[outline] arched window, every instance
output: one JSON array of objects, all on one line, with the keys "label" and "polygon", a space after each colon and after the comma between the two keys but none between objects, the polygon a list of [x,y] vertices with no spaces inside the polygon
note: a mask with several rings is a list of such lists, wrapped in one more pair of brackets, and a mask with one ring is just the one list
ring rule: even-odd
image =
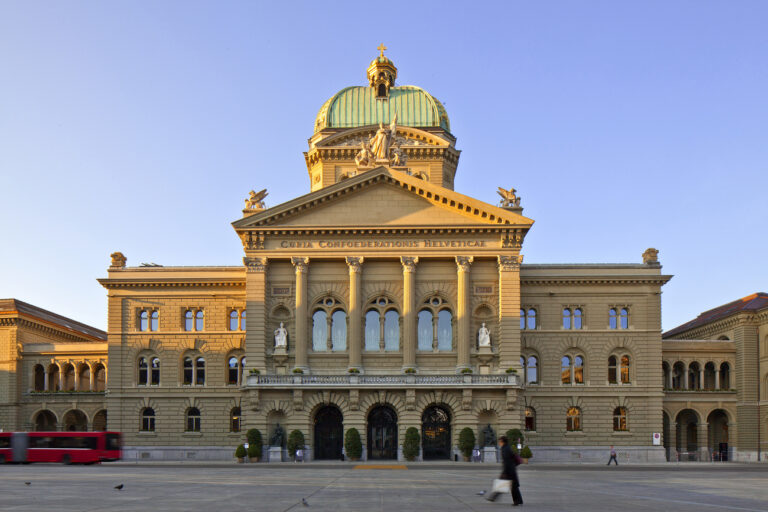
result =
[{"label": "arched window", "polygon": [[672,376],[672,388],[676,390],[683,389],[684,383],[684,364],[679,361],[673,365]]},{"label": "arched window", "polygon": [[621,358],[621,383],[626,384],[630,383],[630,357],[627,355],[623,355]]},{"label": "arched window", "polygon": [[531,407],[525,407],[525,431],[536,431],[536,415],[535,410]]},{"label": "arched window", "polygon": [[183,361],[183,381],[182,381],[184,385],[192,385],[194,373],[193,362],[191,357],[185,357]]},{"label": "arched window", "polygon": [[418,317],[418,351],[433,351],[433,314],[431,310],[424,309],[419,312]]},{"label": "arched window", "polygon": [[616,356],[611,355],[608,359],[608,384],[617,384],[617,360]]},{"label": "arched window", "polygon": [[159,313],[157,310],[153,310],[150,314],[150,331],[157,331],[159,326]]},{"label": "arched window", "polygon": [[342,351],[346,350],[347,342],[347,314],[342,310],[335,310],[332,315],[332,325],[331,329],[332,337],[332,351]]},{"label": "arched window", "polygon": [[54,363],[49,366],[48,373],[48,383],[49,391],[55,392],[60,390],[59,379],[59,368],[57,364]]},{"label": "arched window", "polygon": [[581,308],[575,308],[573,311],[573,329],[582,329],[583,323],[583,313]]},{"label": "arched window", "polygon": [[537,370],[538,360],[536,356],[529,356],[528,358],[522,357],[520,359],[520,363],[524,373],[524,377],[527,384],[538,384],[537,374]]},{"label": "arched window", "polygon": [[613,330],[618,329],[628,329],[629,325],[629,311],[627,307],[619,308],[613,307],[609,309],[609,328]]},{"label": "arched window", "polygon": [[571,310],[568,308],[564,308],[562,313],[563,319],[563,328],[566,329],[571,329],[572,321],[572,317]]},{"label": "arched window", "polygon": [[613,416],[613,431],[627,431],[627,413],[626,408],[622,407],[618,407],[614,409]]},{"label": "arched window", "polygon": [[533,330],[537,328],[537,322],[536,317],[537,313],[534,308],[529,308],[526,312],[526,321],[525,328],[529,330]]},{"label": "arched window", "polygon": [[579,384],[584,384],[584,360],[582,356],[578,355],[574,357],[574,366],[573,370],[574,378],[574,383],[578,385]]},{"label": "arched window", "polygon": [[396,310],[390,309],[384,314],[384,339],[385,351],[398,351],[400,348],[400,331],[399,314]]},{"label": "arched window", "polygon": [[150,361],[150,384],[154,386],[159,385],[160,381],[160,359],[157,357],[152,357]]},{"label": "arched window", "polygon": [[725,390],[730,390],[730,366],[728,362],[723,362],[720,367],[720,389]]},{"label": "arched window", "polygon": [[241,432],[241,407],[236,407],[231,410],[230,415],[230,432]]},{"label": "arched window", "polygon": [[193,310],[186,310],[184,313],[184,331],[192,331],[193,329],[193,321],[194,315],[192,311]]},{"label": "arched window", "polygon": [[143,332],[148,330],[148,326],[149,314],[147,310],[140,310],[139,313],[139,330]]},{"label": "arched window", "polygon": [[146,432],[155,432],[155,413],[154,409],[148,407],[143,409],[141,413],[141,423],[140,430]]},{"label": "arched window", "polygon": [[704,377],[703,388],[707,390],[715,390],[715,367],[714,363],[710,361],[705,364],[704,371]]},{"label": "arched window", "polygon": [[106,370],[103,364],[99,363],[94,366],[93,374],[94,372],[94,381],[95,387],[92,391],[100,392],[104,392],[106,389],[107,380],[106,377]]},{"label": "arched window", "polygon": [[566,431],[578,431],[582,430],[581,424],[580,411],[579,407],[571,407],[567,409],[566,426]]},{"label": "arched window", "polygon": [[246,331],[246,319],[247,311],[243,309],[240,313],[240,330],[242,331]]},{"label": "arched window", "polygon": [[453,327],[452,324],[452,315],[451,311],[447,309],[443,309],[438,312],[437,333],[437,347],[438,351],[451,351],[453,347],[452,340]]},{"label": "arched window", "polygon": [[524,309],[520,309],[520,330],[524,330],[526,327],[526,313]]},{"label": "arched window", "polygon": [[376,309],[367,311],[365,318],[365,351],[376,351],[380,350],[380,314]]},{"label": "arched window", "polygon": [[196,385],[205,385],[205,361],[203,357],[198,357],[195,362],[195,381]]},{"label": "arched window", "polygon": [[227,373],[228,377],[227,382],[228,385],[235,385],[239,384],[240,378],[239,366],[237,357],[232,356],[228,360],[228,368]]},{"label": "arched window", "polygon": [[609,311],[609,328],[613,330],[617,329],[618,327],[618,314],[616,308],[610,308]]},{"label": "arched window", "polygon": [[620,323],[621,329],[628,329],[629,323],[629,313],[627,308],[622,308],[620,311]]},{"label": "arched window", "polygon": [[198,331],[203,331],[204,329],[204,311],[202,310],[197,310],[195,313],[195,330]]},{"label": "arched window", "polygon": [[137,380],[138,385],[147,385],[149,378],[148,364],[146,358],[140,357],[138,361],[138,382]]},{"label": "arched window", "polygon": [[64,364],[63,373],[63,391],[74,391],[75,383],[75,372],[74,367],[71,363]]},{"label": "arched window", "polygon": [[699,362],[693,362],[689,364],[688,377],[688,389],[695,390],[700,389],[700,372],[701,374]]},{"label": "arched window", "polygon": [[328,348],[327,344],[328,340],[328,324],[327,313],[323,310],[317,310],[313,315],[313,326],[312,330],[313,340],[313,345],[312,347],[314,351],[326,351]]},{"label": "arched window", "polygon": [[569,356],[563,356],[561,359],[561,383],[567,385],[571,384],[571,360]]},{"label": "arched window", "polygon": [[199,409],[192,407],[187,410],[186,415],[186,426],[185,431],[190,432],[200,432],[201,428],[201,418]]},{"label": "arched window", "polygon": [[238,330],[239,326],[239,318],[238,311],[236,310],[231,310],[229,316],[229,329],[230,331],[234,331]]}]

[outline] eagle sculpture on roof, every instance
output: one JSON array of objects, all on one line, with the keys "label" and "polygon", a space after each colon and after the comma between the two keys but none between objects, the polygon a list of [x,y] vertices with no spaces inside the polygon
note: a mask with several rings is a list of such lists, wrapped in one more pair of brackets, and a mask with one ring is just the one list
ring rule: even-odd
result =
[{"label": "eagle sculpture on roof", "polygon": [[502,198],[500,205],[503,208],[516,207],[520,206],[521,197],[516,196],[516,189],[512,188],[508,190],[498,186],[498,193]]},{"label": "eagle sculpture on roof", "polygon": [[265,209],[266,207],[264,202],[264,198],[268,195],[267,189],[264,189],[257,193],[253,189],[249,193],[249,197],[245,199],[245,210],[258,209]]}]

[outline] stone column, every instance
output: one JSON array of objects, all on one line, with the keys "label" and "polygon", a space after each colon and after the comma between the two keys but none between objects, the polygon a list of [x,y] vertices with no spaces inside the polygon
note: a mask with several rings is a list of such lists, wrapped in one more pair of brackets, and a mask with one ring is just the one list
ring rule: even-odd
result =
[{"label": "stone column", "polygon": [[455,258],[457,266],[458,295],[457,302],[457,369],[470,368],[470,341],[471,337],[470,332],[470,267],[473,260],[473,256],[458,256]]},{"label": "stone column", "polygon": [[689,387],[689,371],[690,371],[688,363],[684,363],[683,380],[683,389],[688,391]]},{"label": "stone column", "polygon": [[704,367],[702,366],[699,371],[699,377],[698,388],[699,390],[704,389],[704,377],[705,373],[704,371]]},{"label": "stone column", "polygon": [[44,368],[44,383],[43,390],[47,392],[48,390],[49,392],[49,373],[48,368]]},{"label": "stone column", "polygon": [[348,304],[349,326],[348,340],[349,360],[349,368],[360,368],[362,364],[361,355],[363,340],[362,330],[361,293],[361,282],[363,257],[346,257],[346,262],[349,268],[349,300]]},{"label": "stone column", "polygon": [[404,257],[400,257],[403,268],[403,368],[416,368],[416,354],[417,344],[415,300],[415,278],[416,266],[418,262],[418,257]]},{"label": "stone column", "polygon": [[73,364],[74,391],[79,391],[79,385],[80,375],[78,372],[78,366]]},{"label": "stone column", "polygon": [[307,280],[309,257],[292,257],[291,261],[295,268],[295,295],[296,299],[295,310],[296,317],[295,322],[295,367],[303,369],[308,369],[307,348],[307,340],[308,336],[307,327]]},{"label": "stone column", "polygon": [[246,322],[245,345],[246,364],[248,369],[259,369],[263,374],[266,370],[266,354],[267,344],[273,342],[266,332],[266,284],[267,258],[261,257],[244,257],[243,261],[246,271]]},{"label": "stone column", "polygon": [[674,367],[670,367],[670,370],[668,376],[668,381],[667,386],[669,389],[673,389]]},{"label": "stone column", "polygon": [[715,390],[719,390],[720,388],[720,374],[719,367],[716,367],[714,374],[715,374]]},{"label": "stone column", "polygon": [[[499,324],[498,343],[500,356],[499,361],[500,368],[505,370],[510,367],[516,368],[521,371],[520,362],[521,347],[520,324],[520,266],[523,259],[523,255],[498,255],[499,277],[498,285],[499,289]],[[537,371],[541,372],[541,365]]]}]

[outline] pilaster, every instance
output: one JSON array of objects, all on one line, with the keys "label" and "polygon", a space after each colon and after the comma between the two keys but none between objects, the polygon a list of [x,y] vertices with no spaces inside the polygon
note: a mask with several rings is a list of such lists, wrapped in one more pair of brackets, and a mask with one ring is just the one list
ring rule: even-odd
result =
[{"label": "pilaster", "polygon": [[470,298],[469,294],[470,286],[470,268],[473,261],[473,256],[455,256],[457,267],[457,369],[470,368],[470,315],[469,311],[470,307]]},{"label": "pilaster", "polygon": [[511,367],[520,369],[521,339],[519,324],[520,300],[520,266],[522,262],[522,255],[498,255],[499,280],[499,366],[503,369]]},{"label": "pilaster", "polygon": [[295,367],[302,369],[308,368],[307,350],[307,338],[308,334],[307,327],[307,310],[308,306],[307,301],[307,282],[309,259],[308,257],[292,257],[291,261],[295,268],[295,295],[296,299],[295,308]]},{"label": "pilaster", "polygon": [[415,280],[416,266],[419,260],[418,257],[406,257],[404,256],[400,258],[403,270],[403,368],[415,368],[416,362],[416,347],[417,341],[416,328],[415,295]]},{"label": "pilaster", "polygon": [[267,369],[265,358],[267,345],[266,328],[266,283],[267,257],[244,257],[243,262],[246,269],[246,333],[245,344],[246,362],[248,369],[258,369],[263,372]]}]

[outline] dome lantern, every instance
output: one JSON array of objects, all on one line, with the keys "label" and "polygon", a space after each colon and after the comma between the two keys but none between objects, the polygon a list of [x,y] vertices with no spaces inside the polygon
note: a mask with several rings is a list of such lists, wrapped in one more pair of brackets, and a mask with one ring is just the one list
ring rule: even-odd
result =
[{"label": "dome lantern", "polygon": [[397,77],[397,69],[392,61],[388,58],[384,56],[384,52],[387,48],[381,43],[377,48],[380,52],[380,55],[372,61],[367,70],[367,75],[370,87],[374,89],[377,99],[384,99],[388,98],[390,88],[395,86],[395,80]]}]

